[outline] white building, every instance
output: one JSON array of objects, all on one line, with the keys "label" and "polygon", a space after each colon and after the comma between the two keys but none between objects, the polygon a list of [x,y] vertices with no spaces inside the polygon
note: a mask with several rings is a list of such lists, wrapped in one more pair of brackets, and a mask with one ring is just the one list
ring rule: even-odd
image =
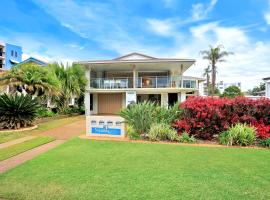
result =
[{"label": "white building", "polygon": [[265,83],[265,96],[268,98],[270,98],[270,77],[265,78],[263,79]]}]

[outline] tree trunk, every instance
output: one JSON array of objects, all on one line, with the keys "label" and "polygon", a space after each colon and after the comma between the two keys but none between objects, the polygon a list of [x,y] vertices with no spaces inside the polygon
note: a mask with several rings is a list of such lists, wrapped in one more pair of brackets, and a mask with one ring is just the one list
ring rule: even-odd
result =
[{"label": "tree trunk", "polygon": [[210,83],[209,85],[210,82],[210,78],[208,73],[207,75],[207,95],[209,95]]},{"label": "tree trunk", "polygon": [[212,65],[212,88],[211,93],[212,91],[212,97],[214,95],[216,86],[216,69],[215,62],[213,62]]}]

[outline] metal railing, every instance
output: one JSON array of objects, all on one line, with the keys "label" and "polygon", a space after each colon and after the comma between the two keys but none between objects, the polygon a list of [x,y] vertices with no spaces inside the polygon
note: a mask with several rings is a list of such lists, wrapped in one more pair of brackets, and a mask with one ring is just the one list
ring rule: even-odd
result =
[{"label": "metal railing", "polygon": [[[197,88],[195,80],[183,80],[182,81],[180,77],[168,76],[143,76],[145,77],[140,77],[136,78],[136,88],[193,88]],[[91,78],[90,82],[90,86],[91,88],[100,89],[116,89],[133,88],[133,78],[131,77],[126,77],[122,78]]]}]

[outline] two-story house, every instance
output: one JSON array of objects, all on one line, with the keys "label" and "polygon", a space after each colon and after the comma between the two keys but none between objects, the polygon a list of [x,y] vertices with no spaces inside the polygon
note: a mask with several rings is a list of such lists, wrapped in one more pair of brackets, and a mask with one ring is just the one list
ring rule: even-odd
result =
[{"label": "two-story house", "polygon": [[[121,109],[127,107],[129,104],[144,101],[152,101],[165,106],[173,105],[177,102],[183,102],[188,96],[203,95],[203,78],[189,77],[183,75],[185,71],[195,63],[195,59],[165,58],[157,58],[137,53],[132,53],[127,55],[110,60],[103,60],[83,61],[77,62],[86,68],[86,76],[88,80],[88,84],[86,88],[85,99],[85,104],[87,124],[87,133],[91,134],[114,135],[123,135],[123,127],[119,129],[116,124],[120,125],[121,118],[117,115]],[[108,124],[109,126],[115,128],[108,128]]]}]

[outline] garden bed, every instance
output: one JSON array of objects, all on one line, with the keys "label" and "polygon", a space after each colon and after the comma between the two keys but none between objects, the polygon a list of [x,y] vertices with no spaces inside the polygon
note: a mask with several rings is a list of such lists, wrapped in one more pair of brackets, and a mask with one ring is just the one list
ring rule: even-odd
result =
[{"label": "garden bed", "polygon": [[37,125],[33,125],[33,126],[26,127],[18,129],[0,129],[0,133],[3,132],[7,133],[16,132],[20,132],[33,130],[38,128],[38,126]]},{"label": "garden bed", "polygon": [[37,118],[35,121],[35,123],[39,124],[40,123],[49,122],[49,121],[61,119],[71,117],[78,116],[82,114],[76,113],[72,113],[74,114],[63,115],[59,115],[51,117],[47,117]]}]

